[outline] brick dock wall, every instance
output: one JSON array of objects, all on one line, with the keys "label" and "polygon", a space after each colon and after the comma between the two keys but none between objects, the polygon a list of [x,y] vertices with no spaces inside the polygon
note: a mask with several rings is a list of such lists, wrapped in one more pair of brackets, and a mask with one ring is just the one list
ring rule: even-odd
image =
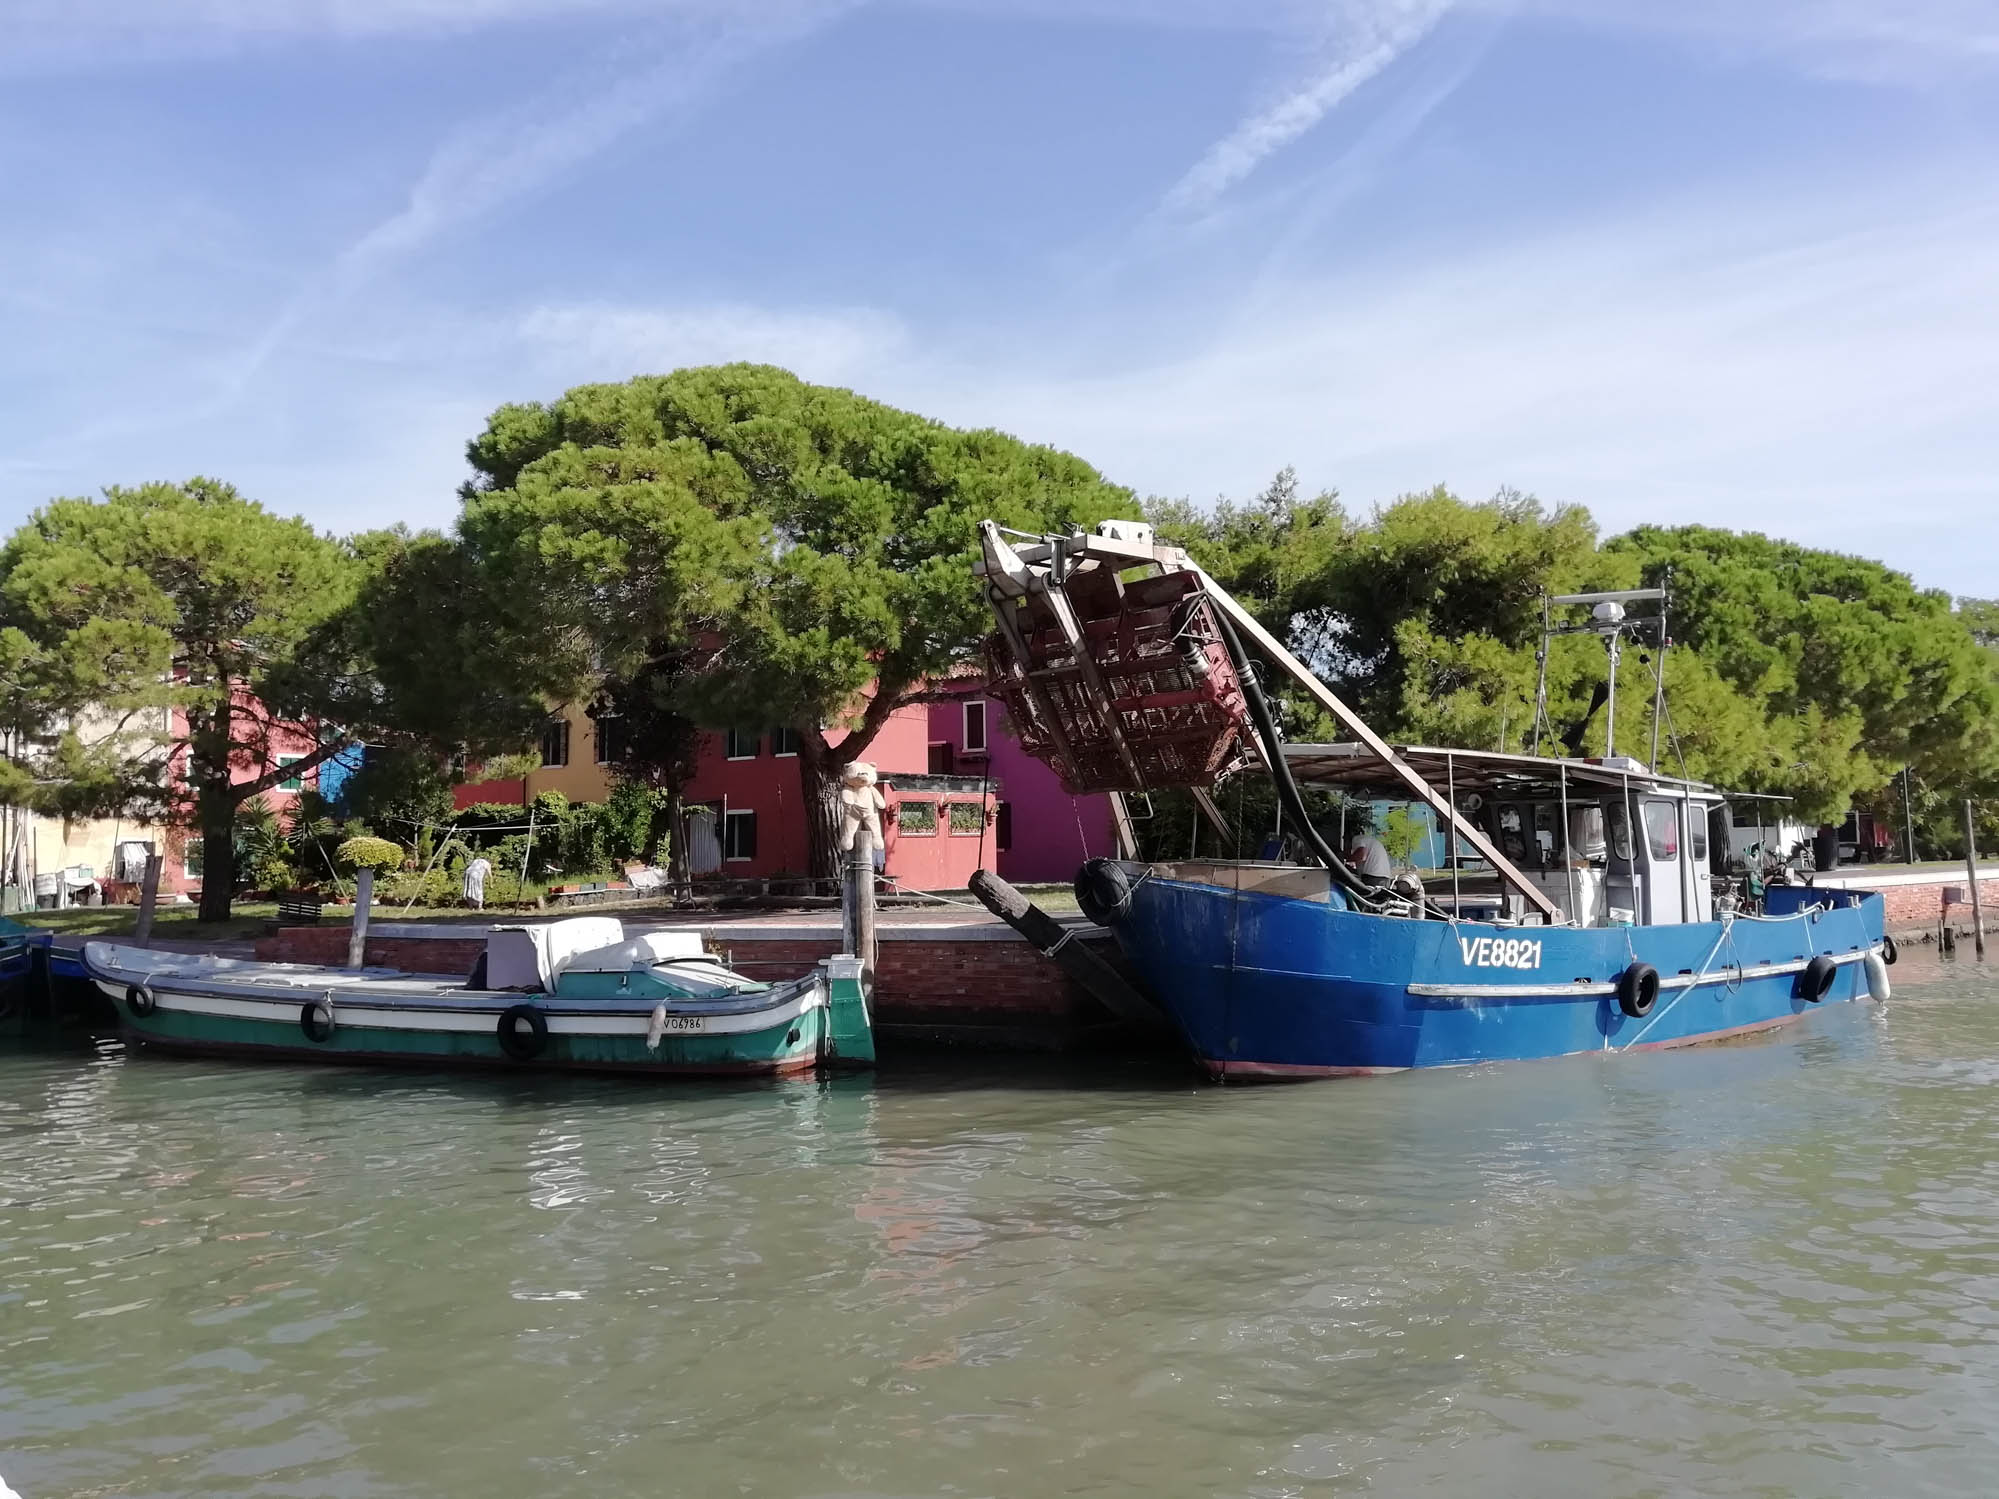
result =
[{"label": "brick dock wall", "polygon": [[[1950,888],[1965,889],[1968,898],[1968,881],[1964,870],[1871,874],[1865,867],[1841,868],[1816,877],[1815,884],[1878,891],[1885,901],[1885,928],[1892,933],[1935,931],[1942,921],[1942,895]],[[1980,866],[1978,885],[1989,933],[1999,926],[1999,868]],[[1972,910],[1967,903],[1951,906],[1949,913],[1952,923],[1968,933]]]},{"label": "brick dock wall", "polygon": [[[884,1033],[944,1043],[1035,1050],[1061,1049],[1081,1043],[1112,1022],[1100,1005],[1024,941],[1005,929],[972,929],[977,934],[884,929],[880,933],[875,1016]],[[747,977],[774,982],[801,976],[840,949],[835,932],[723,925],[707,929],[710,944]],[[481,928],[384,926],[370,928],[364,962],[411,972],[447,975],[468,975],[485,945]],[[349,930],[344,926],[283,928],[257,942],[258,959],[335,966],[345,964]],[[1105,936],[1106,953],[1115,948]]]}]

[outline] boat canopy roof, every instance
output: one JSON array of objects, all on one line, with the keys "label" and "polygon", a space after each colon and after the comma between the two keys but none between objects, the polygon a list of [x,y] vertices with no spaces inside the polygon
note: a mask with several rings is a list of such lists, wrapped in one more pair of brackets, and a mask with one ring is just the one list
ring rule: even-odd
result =
[{"label": "boat canopy roof", "polygon": [[[1633,759],[1561,759],[1520,754],[1414,746],[1394,746],[1395,754],[1437,788],[1476,791],[1488,796],[1529,795],[1557,787],[1565,780],[1570,787],[1649,788],[1677,795],[1717,797],[1719,793],[1708,783],[1660,775]],[[1287,743],[1284,756],[1299,784],[1347,788],[1398,787],[1403,783],[1386,759],[1364,744],[1350,743]]]}]

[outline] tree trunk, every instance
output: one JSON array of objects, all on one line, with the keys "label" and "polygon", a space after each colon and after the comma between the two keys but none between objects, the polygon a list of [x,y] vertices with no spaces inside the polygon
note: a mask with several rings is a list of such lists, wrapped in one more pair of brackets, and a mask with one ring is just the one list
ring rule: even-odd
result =
[{"label": "tree trunk", "polygon": [[838,881],[842,876],[838,840],[840,819],[839,800],[842,767],[854,756],[839,757],[817,730],[801,731],[798,763],[802,804],[807,824],[810,873],[815,879]]},{"label": "tree trunk", "polygon": [[197,825],[201,833],[203,870],[199,917],[202,922],[221,922],[230,918],[236,877],[236,862],[234,841],[236,801],[230,781],[233,728],[229,678],[218,672],[216,683],[218,698],[214,709],[204,713],[190,712],[187,778],[195,793]]}]

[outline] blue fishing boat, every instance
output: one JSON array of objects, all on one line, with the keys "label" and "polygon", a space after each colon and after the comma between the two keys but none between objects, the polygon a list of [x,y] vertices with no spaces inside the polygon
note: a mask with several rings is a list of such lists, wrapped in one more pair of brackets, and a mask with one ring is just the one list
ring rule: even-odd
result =
[{"label": "blue fishing boat", "polygon": [[[1077,875],[1083,910],[1107,928],[1209,1075],[1219,1080],[1292,1079],[1683,1045],[1776,1027],[1833,1002],[1889,996],[1883,899],[1869,892],[1774,886],[1754,905],[1710,868],[1710,834],[1726,802],[1719,790],[1615,753],[1613,718],[1601,758],[1389,746],[1197,566],[1136,523],[1107,522],[1095,536],[1017,537],[986,523],[981,568],[1000,629],[988,649],[994,682],[1026,747],[1050,763],[1072,792],[1188,789],[1225,837],[1234,835],[1209,792],[1224,778],[1261,771],[1271,776],[1299,861],[1098,859]],[[1426,808],[1446,848],[1445,867],[1420,878],[1357,867],[1305,798],[1317,787],[1356,807],[1383,793]],[[1548,635],[1586,631],[1604,637],[1613,678],[1625,639],[1666,648],[1663,588],[1551,598]],[[1249,639],[1357,737],[1350,744],[1284,744],[1243,642]],[[1590,610],[1582,625],[1553,624],[1556,607]],[[1632,603],[1656,603],[1654,619],[1631,618]]]}]

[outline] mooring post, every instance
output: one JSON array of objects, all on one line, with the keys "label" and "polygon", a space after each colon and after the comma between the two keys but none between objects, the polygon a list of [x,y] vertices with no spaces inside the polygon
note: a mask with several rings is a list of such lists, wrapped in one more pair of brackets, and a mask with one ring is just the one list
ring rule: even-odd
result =
[{"label": "mooring post", "polygon": [[1966,862],[1969,896],[1973,917],[1975,955],[1981,960],[1986,956],[1982,921],[1982,908],[1974,830],[1974,802],[1968,799],[1964,803],[1964,824],[1966,840]]},{"label": "mooring post", "polygon": [[843,921],[846,951],[861,959],[867,979],[871,983],[876,960],[875,906],[872,837],[866,826],[856,830],[846,873]]},{"label": "mooring post", "polygon": [[143,947],[149,942],[154,921],[159,884],[163,869],[163,856],[157,853],[147,854],[143,871],[138,911],[134,932],[135,943]]},{"label": "mooring post", "polygon": [[366,938],[372,904],[374,871],[364,867],[357,871],[354,915],[348,948],[347,965],[350,969],[364,967]]}]

